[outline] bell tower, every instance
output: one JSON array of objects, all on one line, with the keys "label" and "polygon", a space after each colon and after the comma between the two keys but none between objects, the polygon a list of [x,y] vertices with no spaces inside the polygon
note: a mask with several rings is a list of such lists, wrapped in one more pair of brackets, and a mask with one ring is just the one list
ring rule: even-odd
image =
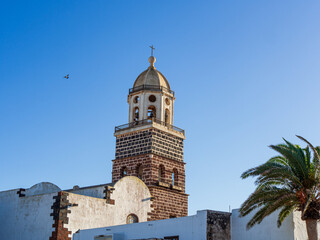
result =
[{"label": "bell tower", "polygon": [[157,70],[154,65],[156,60],[154,56],[149,57],[150,66],[138,76],[133,86],[129,91],[127,101],[129,105],[129,123],[115,127],[116,147],[115,159],[113,161],[112,181],[115,182],[125,176],[137,176],[148,186],[153,198],[152,207],[153,209],[148,218],[149,221],[177,217],[187,216],[188,210],[188,196],[185,192],[185,164],[183,160],[183,141],[185,138],[185,131],[173,125],[173,119],[175,94],[171,89],[169,83],[162,73]]}]

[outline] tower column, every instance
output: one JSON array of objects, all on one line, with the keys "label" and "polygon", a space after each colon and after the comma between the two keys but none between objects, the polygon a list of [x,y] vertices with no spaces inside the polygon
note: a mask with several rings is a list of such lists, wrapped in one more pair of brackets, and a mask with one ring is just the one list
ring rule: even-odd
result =
[{"label": "tower column", "polygon": [[129,123],[125,125],[121,125],[115,128],[116,146],[116,153],[113,162],[112,181],[115,182],[127,175],[132,176],[136,176],[142,179],[148,187],[153,197],[153,210],[149,214],[148,221],[169,218],[187,216],[188,212],[188,196],[185,192],[185,164],[183,160],[183,142],[185,138],[185,131],[173,125],[173,107],[175,99],[174,94],[166,78],[154,67],[155,59],[152,55],[149,59],[150,65],[147,70],[141,73],[136,80],[132,89],[129,90],[128,100],[129,108]]}]

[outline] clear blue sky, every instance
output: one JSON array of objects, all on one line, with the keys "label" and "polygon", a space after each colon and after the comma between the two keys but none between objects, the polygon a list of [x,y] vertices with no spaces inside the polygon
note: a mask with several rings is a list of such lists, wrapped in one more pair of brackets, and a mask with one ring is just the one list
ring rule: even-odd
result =
[{"label": "clear blue sky", "polygon": [[[320,72],[320,1],[312,0],[224,1],[220,0],[200,1],[104,1],[59,0],[51,1],[26,1],[2,0],[0,10],[0,159],[1,163],[0,190],[23,187],[27,188],[41,181],[53,182],[63,189],[76,185],[85,186],[110,182],[115,147],[114,126],[127,123],[128,106],[126,101],[128,92],[140,72],[147,68],[151,43],[155,46],[156,66],[167,78],[176,94],[174,125],[186,129],[185,155],[190,214],[200,209],[228,210],[229,206],[237,209],[254,188],[252,180],[240,180],[241,173],[247,169],[262,163],[276,154],[266,146],[282,142],[282,137],[299,144],[295,134],[300,134],[316,145],[320,145],[319,102]],[[67,73],[71,74],[69,80],[62,78]]]}]

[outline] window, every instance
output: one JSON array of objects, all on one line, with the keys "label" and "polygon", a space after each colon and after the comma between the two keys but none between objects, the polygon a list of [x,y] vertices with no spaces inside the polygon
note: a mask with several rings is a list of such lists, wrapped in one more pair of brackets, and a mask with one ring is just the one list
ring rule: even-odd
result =
[{"label": "window", "polygon": [[176,168],[174,168],[172,174],[172,186],[177,186],[178,184],[178,172]]},{"label": "window", "polygon": [[127,176],[127,168],[126,167],[122,167],[120,172],[120,176],[123,177]]},{"label": "window", "polygon": [[98,235],[100,236],[96,236],[95,235],[94,240],[112,240],[112,238],[113,240],[112,235]]},{"label": "window", "polygon": [[112,240],[112,238],[113,240],[112,235],[98,235],[100,236],[96,236],[95,235],[94,240]]},{"label": "window", "polygon": [[133,115],[133,121],[135,122],[139,121],[139,109],[137,106],[134,110],[134,115],[133,113],[134,117]]},{"label": "window", "polygon": [[151,102],[155,102],[156,101],[156,97],[154,95],[150,95],[149,98],[150,103]]},{"label": "window", "polygon": [[153,106],[149,106],[148,109],[148,119],[155,119],[156,117],[156,108]]},{"label": "window", "polygon": [[160,182],[164,182],[165,176],[165,169],[164,165],[161,164],[159,167],[158,174],[158,181]]},{"label": "window", "polygon": [[179,240],[179,236],[167,236],[169,237],[164,237],[165,240]]},{"label": "window", "polygon": [[139,96],[135,96],[137,97],[134,97],[133,101],[134,103],[138,103],[139,101]]},{"label": "window", "polygon": [[165,123],[170,124],[170,112],[167,108],[165,111]]},{"label": "window", "polygon": [[142,179],[143,173],[143,168],[142,164],[138,164],[137,167],[137,177],[141,179]]},{"label": "window", "polygon": [[131,214],[127,216],[127,222],[126,220],[127,224],[138,223],[139,222],[138,218],[135,214]]},{"label": "window", "polygon": [[170,99],[168,98],[166,98],[165,101],[166,104],[169,105],[170,105]]}]

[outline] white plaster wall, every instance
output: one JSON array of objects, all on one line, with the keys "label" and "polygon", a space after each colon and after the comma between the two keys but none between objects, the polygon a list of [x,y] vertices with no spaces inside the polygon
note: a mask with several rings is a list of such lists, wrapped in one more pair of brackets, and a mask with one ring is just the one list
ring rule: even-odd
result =
[{"label": "white plaster wall", "polygon": [[126,176],[118,181],[114,186],[115,189],[110,197],[115,200],[115,205],[116,211],[115,213],[116,219],[114,224],[125,224],[127,216],[132,213],[137,215],[139,219],[139,222],[147,221],[148,216],[147,213],[152,211],[151,206],[152,202],[151,199],[151,195],[149,189],[142,180],[134,176]]},{"label": "white plaster wall", "polygon": [[68,197],[69,203],[78,204],[78,206],[70,207],[71,213],[68,213],[69,223],[64,226],[73,233],[80,229],[96,228],[99,227],[117,225],[126,223],[127,216],[132,213],[138,216],[140,222],[146,221],[148,216],[147,213],[151,211],[151,203],[150,198],[151,196],[148,188],[138,177],[128,176],[119,180],[114,186],[115,189],[110,198],[115,200],[115,205],[107,204],[105,199],[94,198],[86,196],[70,193]]},{"label": "white plaster wall", "polygon": [[15,236],[15,232],[13,227],[12,227],[15,221],[16,221],[18,204],[19,198],[17,194],[18,189],[8,191],[0,192],[0,239],[2,239],[7,236],[9,236],[9,239],[14,239]]},{"label": "white plaster wall", "polygon": [[57,193],[44,194],[31,196],[19,197],[17,193],[18,189],[13,190],[0,193],[0,239],[11,240],[40,240],[49,239],[52,232],[53,217],[51,215],[52,211],[51,207],[54,201],[53,196],[57,195]]},{"label": "white plaster wall", "polygon": [[101,199],[70,193],[69,194],[68,199],[70,204],[78,204],[78,206],[74,206],[67,208],[72,212],[67,214],[68,220],[68,224],[63,224],[67,229],[73,233],[80,229],[84,229],[104,226],[113,224],[113,215],[114,209],[113,211],[114,206],[107,204],[105,199]]},{"label": "white plaster wall", "polygon": [[239,211],[240,210],[236,209],[232,211],[231,222],[231,239],[234,240],[298,240],[294,238],[294,227],[293,216],[292,214],[287,217],[282,224],[280,228],[277,227],[277,222],[278,212],[272,214],[264,219],[261,224],[255,226],[249,230],[246,230],[246,223],[250,220],[254,213],[252,213],[245,217],[239,218]]},{"label": "white plaster wall", "polygon": [[118,236],[115,236],[113,240],[124,240],[139,239],[158,238],[162,238],[168,236],[174,236],[179,235],[180,239],[185,240],[206,240],[207,213],[204,209],[204,211],[198,211],[196,215],[185,217],[170,219],[131,224],[116,226],[100,228],[96,229],[80,230],[80,232],[73,235],[73,240],[93,240],[95,236],[102,235],[107,235],[118,234]]},{"label": "white plaster wall", "polygon": [[[306,240],[308,239],[307,234],[305,221],[301,220],[301,212],[297,212],[299,211],[293,213],[294,229],[294,240]],[[320,223],[319,221],[317,226],[318,230],[318,234],[320,235]]]}]

